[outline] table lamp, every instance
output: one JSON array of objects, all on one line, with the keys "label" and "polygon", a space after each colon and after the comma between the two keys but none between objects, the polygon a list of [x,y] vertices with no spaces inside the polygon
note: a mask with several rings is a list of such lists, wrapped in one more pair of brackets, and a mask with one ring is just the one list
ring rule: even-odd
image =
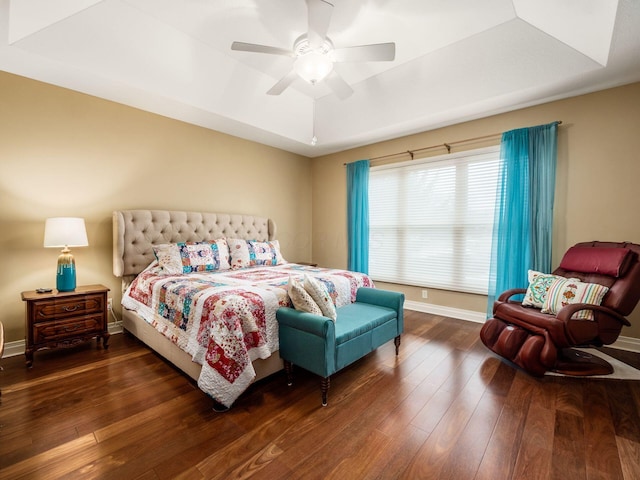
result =
[{"label": "table lamp", "polygon": [[88,246],[88,242],[84,219],[71,217],[46,218],[44,240],[44,247],[63,247],[62,252],[58,258],[57,268],[56,285],[57,290],[63,292],[76,290],[76,278],[75,261],[70,251],[69,247]]}]

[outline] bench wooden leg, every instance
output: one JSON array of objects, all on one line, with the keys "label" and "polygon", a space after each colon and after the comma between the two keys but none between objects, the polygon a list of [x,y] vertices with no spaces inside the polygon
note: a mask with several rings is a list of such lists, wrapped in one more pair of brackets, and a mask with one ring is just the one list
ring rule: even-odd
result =
[{"label": "bench wooden leg", "polygon": [[396,352],[396,356],[398,356],[399,352],[399,349],[401,341],[401,337],[399,334],[394,340],[395,348]]},{"label": "bench wooden leg", "polygon": [[327,406],[327,400],[328,392],[330,385],[330,377],[325,377],[321,379],[321,385],[322,403],[322,407]]},{"label": "bench wooden leg", "polygon": [[287,384],[288,386],[292,386],[293,382],[293,363],[289,361],[285,360],[282,362],[284,363],[284,367],[287,379]]}]

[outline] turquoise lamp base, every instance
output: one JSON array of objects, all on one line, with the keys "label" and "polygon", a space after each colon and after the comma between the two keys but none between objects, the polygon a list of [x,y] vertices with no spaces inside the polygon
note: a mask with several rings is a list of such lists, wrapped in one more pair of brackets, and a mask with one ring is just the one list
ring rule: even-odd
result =
[{"label": "turquoise lamp base", "polygon": [[69,264],[58,264],[56,280],[56,286],[57,290],[61,292],[74,291],[76,287],[76,278],[75,263]]}]

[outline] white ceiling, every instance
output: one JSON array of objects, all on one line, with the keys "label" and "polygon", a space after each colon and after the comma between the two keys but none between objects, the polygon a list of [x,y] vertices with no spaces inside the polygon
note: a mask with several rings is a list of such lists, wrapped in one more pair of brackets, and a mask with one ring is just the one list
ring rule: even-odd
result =
[{"label": "white ceiling", "polygon": [[[336,48],[373,43],[396,42],[396,59],[392,62],[338,63],[334,69],[354,88],[354,94],[341,101],[323,84],[312,86],[299,79],[279,97],[265,93],[292,68],[293,58],[236,51],[229,49],[234,40],[291,49],[296,38],[307,31],[307,8],[304,0],[0,0],[0,69],[312,157],[515,109],[640,80],[640,0],[331,0],[334,7],[328,34]],[[317,146],[309,145],[314,132],[318,138]]]}]

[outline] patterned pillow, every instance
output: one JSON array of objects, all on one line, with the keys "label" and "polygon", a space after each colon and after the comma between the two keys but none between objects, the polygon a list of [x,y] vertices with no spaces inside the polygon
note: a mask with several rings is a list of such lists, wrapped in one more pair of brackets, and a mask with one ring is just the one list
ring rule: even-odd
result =
[{"label": "patterned pillow", "polygon": [[303,284],[298,280],[290,276],[289,278],[288,291],[289,297],[290,297],[295,309],[305,312],[317,315],[322,316],[322,312],[309,293],[304,288]]},{"label": "patterned pillow", "polygon": [[[565,306],[570,304],[581,303],[596,305],[600,305],[609,288],[598,284],[588,283],[584,283],[575,279],[558,278],[550,286],[542,309],[542,313],[556,314]],[[573,315],[573,319],[594,319],[592,310],[582,310]]]},{"label": "patterned pillow", "polygon": [[564,277],[551,274],[546,274],[532,270],[528,270],[528,278],[529,284],[524,298],[522,302],[522,306],[532,306],[538,308],[542,308],[547,295],[548,290],[553,281],[557,279],[564,279]]},{"label": "patterned pillow", "polygon": [[326,286],[322,281],[305,274],[303,286],[306,291],[311,296],[322,312],[322,315],[331,319],[335,322],[337,317],[336,309],[332,299]]},{"label": "patterned pillow", "polygon": [[228,245],[225,239],[221,238],[214,241],[206,242],[184,242],[158,245],[153,247],[154,253],[159,264],[166,273],[174,275],[196,272],[209,272],[230,269],[229,258],[229,250]]},{"label": "patterned pillow", "polygon": [[254,266],[273,266],[287,263],[282,256],[280,252],[280,248],[278,240],[267,242],[260,242],[251,240],[235,239],[228,239],[231,261],[230,260],[231,268],[236,269]]}]

